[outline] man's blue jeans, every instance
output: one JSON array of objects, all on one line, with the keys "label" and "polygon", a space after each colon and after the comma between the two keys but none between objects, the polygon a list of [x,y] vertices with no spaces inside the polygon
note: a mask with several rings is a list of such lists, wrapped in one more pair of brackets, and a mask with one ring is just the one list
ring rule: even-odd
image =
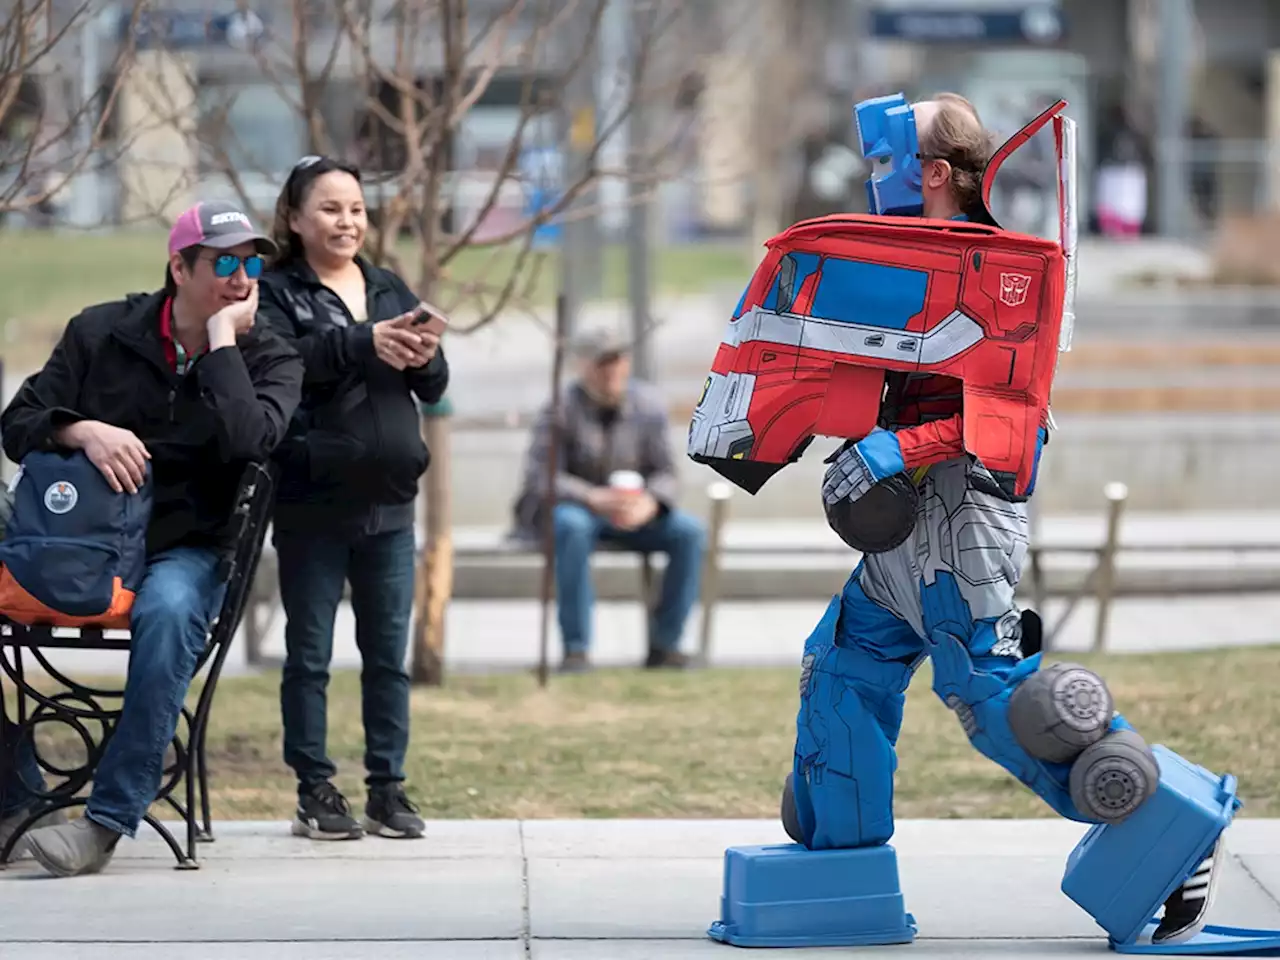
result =
[{"label": "man's blue jeans", "polygon": [[353,538],[279,531],[273,536],[278,556],[281,599],[286,615],[286,655],[281,688],[284,760],[296,772],[301,792],[336,775],[336,767],[327,754],[327,692],[335,620],[345,581],[350,580],[357,646],[361,655],[362,716],[366,742],[365,761],[367,785],[404,781],[403,764],[409,741],[409,678],[405,666],[414,591],[415,538],[413,527]]},{"label": "man's blue jeans", "polygon": [[[219,555],[212,549],[179,546],[149,558],[146,573],[135,598],[130,617],[131,641],[126,683],[119,721],[98,765],[85,816],[101,825],[132,838],[161,786],[165,753],[174,735],[198,658],[206,646],[210,625],[220,610],[227,585],[218,578]],[[22,810],[32,805],[32,791],[47,789],[28,739],[17,745],[15,766],[3,792],[2,816]]]},{"label": "man's blue jeans", "polygon": [[590,556],[599,541],[615,543],[632,550],[665,553],[668,559],[653,625],[654,646],[660,650],[677,650],[689,614],[699,595],[702,561],[706,538],[702,524],[691,515],[675,510],[660,515],[645,526],[629,532],[616,528],[580,504],[562,501],[554,509],[555,566],[558,617],[565,653],[585,653],[590,643],[594,593],[590,570]]}]

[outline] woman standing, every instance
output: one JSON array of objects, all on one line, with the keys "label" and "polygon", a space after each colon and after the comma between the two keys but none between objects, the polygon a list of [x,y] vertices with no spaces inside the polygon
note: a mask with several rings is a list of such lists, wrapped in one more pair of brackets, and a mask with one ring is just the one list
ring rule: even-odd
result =
[{"label": "woman standing", "polygon": [[[439,402],[448,383],[448,367],[437,336],[421,324],[420,302],[396,274],[373,265],[360,255],[368,224],[359,170],[334,159],[310,156],[295,165],[278,199],[273,234],[281,253],[261,279],[260,314],[299,351],[306,364],[303,401],[277,456],[282,469],[274,519],[280,593],[286,616],[286,656],[281,689],[285,761],[297,774],[299,799],[293,834],[318,839],[355,839],[367,832],[394,837],[421,837],[424,824],[405,794],[403,764],[409,736],[409,681],[405,664],[414,587],[416,492],[431,457],[421,438],[417,402]],[[361,681],[367,794],[363,827],[332,780],[337,770],[326,753],[326,696],[336,613],[348,579],[362,665]]]}]

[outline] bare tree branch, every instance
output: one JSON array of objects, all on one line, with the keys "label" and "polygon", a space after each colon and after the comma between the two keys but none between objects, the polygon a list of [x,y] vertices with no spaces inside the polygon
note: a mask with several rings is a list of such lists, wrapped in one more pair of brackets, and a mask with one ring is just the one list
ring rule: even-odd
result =
[{"label": "bare tree branch", "polygon": [[[449,309],[465,306],[473,318],[459,332],[488,325],[509,307],[529,300],[546,257],[535,241],[543,227],[593,215],[599,207],[594,192],[605,181],[635,181],[625,203],[649,203],[666,178],[690,120],[670,119],[687,58],[677,51],[686,5],[677,0],[649,0],[644,14],[624,28],[635,37],[625,58],[596,67],[607,8],[604,0],[334,0],[320,18],[310,0],[290,0],[291,24],[280,24],[252,51],[259,84],[267,84],[292,115],[309,151],[360,158],[372,220],[366,246],[367,255],[396,269],[412,287]],[[529,149],[562,151],[568,146],[548,137],[549,124],[564,127],[571,89],[581,85],[587,70],[615,70],[618,96],[599,104],[594,135],[578,146],[580,165],[549,187],[553,193],[532,210],[524,199],[534,185],[523,162]],[[250,209],[253,198],[242,159],[255,145],[241,145],[233,124],[234,92],[223,98],[205,88],[203,114],[195,134],[206,177],[212,169]],[[469,119],[497,89],[510,90],[511,125],[471,169],[459,156]],[[646,103],[650,138],[629,148],[641,163],[606,163],[607,155],[638,103]],[[333,95],[355,96],[354,129],[330,128],[325,118],[351,114],[349,105],[335,110]],[[282,181],[287,169],[256,171],[268,181]]]},{"label": "bare tree branch", "polygon": [[[66,79],[60,69],[78,62],[70,52],[72,30],[92,28],[92,7],[87,1],[68,13],[64,22],[54,22],[54,10],[49,0],[11,0],[7,18],[0,25],[0,130],[9,134],[0,139],[0,173],[7,182],[0,189],[0,213],[22,211],[42,206],[78,176],[103,145],[104,135],[133,52],[128,42],[119,51],[111,72],[115,79],[111,87],[67,108],[65,118],[52,117],[44,95]],[[27,118],[31,135],[14,139],[11,121],[18,119],[23,91],[40,86],[34,113]],[[140,6],[133,7],[130,23],[136,22]]]}]

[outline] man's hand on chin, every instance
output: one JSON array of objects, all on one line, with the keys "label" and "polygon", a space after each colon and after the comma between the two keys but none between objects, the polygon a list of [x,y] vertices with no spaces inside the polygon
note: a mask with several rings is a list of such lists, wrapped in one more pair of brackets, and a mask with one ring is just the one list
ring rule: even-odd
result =
[{"label": "man's hand on chin", "polygon": [[237,337],[249,331],[254,323],[258,306],[258,288],[255,284],[245,299],[229,304],[210,317],[207,324],[210,351],[227,346],[234,346]]}]

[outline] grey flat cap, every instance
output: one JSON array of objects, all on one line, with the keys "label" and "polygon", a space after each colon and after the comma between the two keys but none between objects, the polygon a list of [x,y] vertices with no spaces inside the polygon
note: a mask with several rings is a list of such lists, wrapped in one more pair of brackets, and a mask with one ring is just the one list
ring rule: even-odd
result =
[{"label": "grey flat cap", "polygon": [[631,342],[617,331],[606,329],[596,329],[584,332],[573,339],[571,350],[576,357],[592,362],[599,362],[628,354],[631,350]]}]

